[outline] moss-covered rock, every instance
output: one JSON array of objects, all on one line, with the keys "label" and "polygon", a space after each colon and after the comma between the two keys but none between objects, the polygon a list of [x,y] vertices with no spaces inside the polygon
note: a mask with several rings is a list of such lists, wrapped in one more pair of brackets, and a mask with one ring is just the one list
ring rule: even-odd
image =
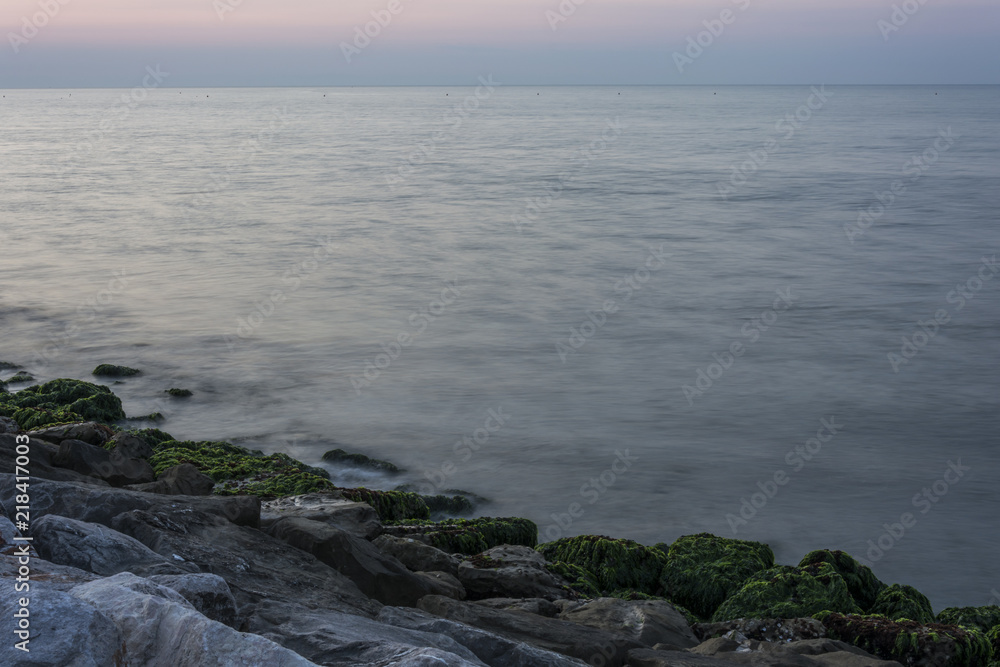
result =
[{"label": "moss-covered rock", "polygon": [[529,520],[520,518],[503,518],[486,517],[471,519],[448,519],[436,522],[430,522],[418,520],[398,521],[384,527],[387,533],[399,536],[414,537],[448,553],[459,553],[467,555],[474,555],[501,545],[515,545],[533,547],[537,544],[537,526]]},{"label": "moss-covered rock", "polygon": [[982,667],[989,664],[993,650],[988,637],[978,630],[966,627],[938,624],[922,624],[913,620],[893,621],[879,615],[861,616],[824,612],[814,616],[826,626],[828,637],[849,643],[886,660],[894,660],[904,665],[934,665],[944,667]]},{"label": "moss-covered rock", "polygon": [[703,618],[709,619],[722,602],[739,589],[753,574],[774,567],[774,554],[768,545],[758,542],[720,537],[706,533],[681,537],[665,549],[667,560],[661,575],[661,583],[664,595]]},{"label": "moss-covered rock", "polygon": [[471,513],[476,508],[473,504],[467,497],[460,495],[449,496],[443,495],[436,495],[434,496],[422,496],[429,509],[432,514],[437,514],[458,515]]},{"label": "moss-covered rock", "polygon": [[246,494],[265,497],[295,495],[319,491],[331,491],[336,487],[321,475],[326,472],[308,466],[285,454],[279,453],[267,456],[230,443],[206,441],[200,442],[168,440],[154,444],[154,455],[149,459],[157,476],[168,468],[185,463],[191,464],[218,484],[215,493],[222,495]]},{"label": "moss-covered rock", "polygon": [[546,568],[554,574],[568,581],[571,589],[584,598],[593,599],[602,597],[596,578],[580,566],[559,561],[553,562],[546,561]]},{"label": "moss-covered rock", "polygon": [[821,563],[800,568],[785,566],[780,566],[752,575],[740,589],[728,598],[713,614],[712,621],[717,622],[743,618],[796,618],[814,615],[823,611],[836,611],[842,613],[860,613],[861,609],[851,596],[844,580],[829,563]]},{"label": "moss-covered rock", "polygon": [[[950,607],[943,610],[937,615],[937,622],[942,624],[959,625],[977,628],[985,633],[1000,625],[1000,606],[992,605],[979,607]],[[1000,652],[996,657],[1000,660]]]},{"label": "moss-covered rock", "polygon": [[825,562],[831,565],[843,578],[853,598],[863,610],[867,611],[873,606],[879,594],[886,588],[886,584],[878,579],[870,568],[860,563],[844,551],[836,550],[817,550],[809,553],[799,562],[799,567],[804,567]]},{"label": "moss-covered rock", "polygon": [[154,449],[163,443],[168,441],[175,440],[173,436],[161,430],[153,428],[145,429],[134,429],[126,431],[130,434],[144,439]]},{"label": "moss-covered rock", "polygon": [[629,540],[587,535],[561,539],[541,545],[537,549],[549,562],[562,562],[579,566],[591,575],[603,595],[610,595],[617,591],[632,590],[656,596],[660,591],[660,574],[666,561],[666,555],[660,550]]},{"label": "moss-covered rock", "polygon": [[185,398],[193,396],[193,392],[186,389],[172,388],[164,391],[171,396],[177,398]]},{"label": "moss-covered rock", "polygon": [[341,492],[344,497],[357,502],[364,502],[373,506],[383,522],[414,520],[425,520],[430,518],[430,512],[425,502],[418,494],[398,491],[382,491],[363,488],[355,489],[342,489]]},{"label": "moss-covered rock", "polygon": [[120,378],[136,376],[141,374],[140,370],[124,366],[108,364],[101,364],[95,368],[92,374],[98,377]]},{"label": "moss-covered rock", "polygon": [[5,361],[0,361],[0,370],[13,370],[21,367],[11,362]]},{"label": "moss-covered rock", "polygon": [[390,462],[372,458],[362,454],[356,453],[349,453],[342,449],[336,449],[325,452],[322,458],[324,462],[350,465],[392,473],[402,472],[397,466]]},{"label": "moss-covered rock", "polygon": [[29,373],[25,371],[20,371],[9,378],[7,378],[5,382],[8,384],[13,384],[33,382],[35,381],[35,378]]},{"label": "moss-covered rock", "polygon": [[126,418],[120,399],[106,387],[71,379],[57,379],[43,384],[29,387],[17,393],[0,395],[0,415],[12,418],[26,430],[32,430],[54,425],[87,421],[94,421],[108,424]]},{"label": "moss-covered rock", "polygon": [[992,648],[993,654],[993,659],[998,662],[1000,662],[1000,625],[996,625],[986,633],[986,638]]},{"label": "moss-covered rock", "polygon": [[906,619],[925,624],[935,622],[935,617],[929,599],[910,585],[893,584],[880,592],[874,604],[870,609],[869,613],[882,615],[892,620],[899,620]]}]

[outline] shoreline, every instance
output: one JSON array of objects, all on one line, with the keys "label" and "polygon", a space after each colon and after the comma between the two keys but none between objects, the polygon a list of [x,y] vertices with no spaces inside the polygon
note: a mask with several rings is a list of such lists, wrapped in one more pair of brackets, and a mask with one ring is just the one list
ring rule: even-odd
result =
[{"label": "shoreline", "polygon": [[[72,568],[70,590],[99,588],[97,582],[120,578],[186,577],[226,570],[213,547],[195,548],[169,527],[191,512],[203,517],[197,528],[190,524],[180,535],[201,535],[209,526],[221,545],[259,564],[267,560],[245,535],[250,530],[280,553],[275,561],[308,562],[319,582],[338,589],[337,613],[377,619],[389,608],[415,608],[440,619],[482,613],[485,601],[506,600],[505,614],[531,607],[539,618],[570,617],[596,605],[607,615],[643,607],[668,615],[686,645],[628,644],[601,658],[604,664],[669,664],[670,656],[632,656],[634,652],[671,653],[695,651],[725,634],[732,646],[715,641],[710,655],[723,662],[729,653],[770,651],[771,643],[832,640],[902,664],[928,664],[929,656],[948,665],[984,665],[1000,657],[1000,606],[949,608],[935,614],[928,599],[911,586],[882,583],[865,564],[841,551],[813,550],[796,565],[778,565],[768,544],[704,534],[682,536],[671,544],[643,545],[630,540],[587,535],[546,540],[536,524],[519,517],[466,517],[484,500],[472,493],[434,486],[438,494],[337,487],[327,471],[278,452],[269,455],[226,442],[180,441],[158,428],[133,428],[112,388],[82,380],[60,379],[33,385],[34,378],[16,375],[15,394],[0,383],[1,505],[5,511],[3,541],[36,547],[32,560],[43,568]],[[212,584],[233,591],[233,615],[243,617],[237,629],[246,634],[284,637],[276,643],[294,652],[298,644],[272,628],[262,631],[262,609],[297,603],[274,591],[262,593],[247,564]],[[337,449],[323,459],[390,473],[399,471],[392,463]],[[99,537],[129,554],[113,565],[97,568],[89,548]],[[131,377],[142,371],[116,366],[100,366],[94,373],[104,379]],[[785,619],[798,630],[776,638],[763,619]],[[185,400],[191,393],[182,388],[168,388],[169,400]],[[557,654],[586,659],[564,647]],[[546,642],[521,643],[545,651]],[[129,579],[130,591],[142,583]],[[513,622],[490,617],[489,623]]]}]

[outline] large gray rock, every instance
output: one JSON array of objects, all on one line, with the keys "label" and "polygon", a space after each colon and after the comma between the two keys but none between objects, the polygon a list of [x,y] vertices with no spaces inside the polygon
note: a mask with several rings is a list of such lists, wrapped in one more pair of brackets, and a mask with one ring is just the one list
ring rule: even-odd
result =
[{"label": "large gray rock", "polygon": [[426,581],[433,592],[432,594],[440,595],[458,600],[462,600],[466,599],[467,595],[466,591],[457,578],[446,572],[414,572],[414,576]]},{"label": "large gray rock", "polygon": [[197,610],[208,618],[234,628],[238,627],[239,621],[235,599],[228,585],[222,577],[214,574],[197,573],[178,575],[159,575],[147,577],[150,581],[172,589],[177,592]]},{"label": "large gray rock", "polygon": [[129,490],[166,495],[207,496],[211,494],[216,483],[208,476],[203,474],[192,464],[185,463],[166,469],[160,474],[155,482],[140,484],[128,485]]},{"label": "large gray rock", "polygon": [[[52,464],[52,460],[58,452],[57,446],[39,439],[31,438],[28,442],[30,463],[30,476],[34,478],[32,484],[37,479],[77,482],[81,482],[94,486],[109,486],[107,482],[95,477],[84,475],[71,470],[56,467]],[[15,434],[0,434],[0,474],[19,474],[16,463],[18,456],[16,449],[17,445]]]},{"label": "large gray rock", "polygon": [[[462,667],[473,665],[480,667],[484,664],[469,649],[445,634],[423,632],[380,623],[373,620],[324,608],[307,608],[299,605],[272,601],[267,601],[258,606],[247,622],[247,630],[266,637],[319,664],[342,666],[389,666],[419,664]],[[440,661],[426,662],[431,656]]]},{"label": "large gray rock", "polygon": [[416,572],[442,571],[457,576],[461,560],[455,556],[418,540],[411,538],[388,535],[382,535],[373,540],[373,544],[383,552],[392,556],[401,562],[410,570]]},{"label": "large gray rock", "polygon": [[73,588],[72,595],[96,608],[115,623],[122,632],[127,663],[149,667],[202,667],[240,665],[265,665],[277,667],[310,667],[313,663],[261,636],[238,632],[199,613],[177,592],[131,574],[124,573],[89,583]]},{"label": "large gray rock", "polygon": [[185,571],[133,538],[101,525],[74,520],[49,514],[33,522],[31,529],[33,544],[42,558],[56,564],[74,567],[103,576],[108,576],[127,571],[141,575],[154,574],[177,574]]},{"label": "large gray rock", "polygon": [[79,440],[95,446],[102,446],[109,441],[111,431],[109,427],[92,422],[67,424],[29,432],[30,436],[58,445],[65,440]]},{"label": "large gray rock", "polygon": [[80,440],[66,439],[60,443],[59,450],[52,462],[56,466],[72,470],[83,475],[100,478],[113,486],[123,486],[127,484],[140,484],[153,481],[156,477],[150,463],[143,459],[127,458],[119,452],[112,452]]},{"label": "large gray rock", "polygon": [[[238,525],[259,526],[260,500],[254,496],[211,497],[163,496],[113,488],[95,488],[91,485],[60,481],[32,481],[31,491],[33,509],[32,516],[34,520],[49,513],[112,527],[112,520],[119,514],[132,510],[163,510],[170,514],[177,514],[184,510],[194,510],[221,517]],[[9,514],[16,505],[15,500],[16,491],[14,475],[0,473],[0,502]]]},{"label": "large gray rock", "polygon": [[311,493],[303,495],[280,498],[263,503],[261,513],[262,526],[266,527],[280,518],[291,517],[303,518],[321,522],[353,534],[364,539],[371,540],[382,534],[382,526],[375,508],[367,503],[350,501],[334,493]]},{"label": "large gray rock", "polygon": [[376,620],[382,623],[408,629],[448,636],[473,652],[478,658],[491,667],[581,667],[587,664],[579,659],[548,651],[464,624],[431,615],[420,610],[396,607],[384,607]]},{"label": "large gray rock", "polygon": [[[475,604],[495,609],[511,611],[520,611],[556,619],[564,611],[557,602],[570,602],[568,601],[551,601],[540,598],[491,598],[475,601]],[[574,604],[569,608],[575,608],[581,604]]]},{"label": "large gray rock", "polygon": [[30,595],[30,640],[27,653],[16,648],[15,643],[23,640],[15,634],[14,613],[19,610],[18,601],[21,596],[13,593],[13,586],[7,587],[6,578],[0,578],[7,594],[0,596],[0,626],[4,638],[0,645],[0,665],[34,667],[104,667],[127,664],[122,633],[111,619],[93,606],[65,592],[32,584]]},{"label": "large gray rock", "polygon": [[610,632],[566,621],[542,617],[524,612],[497,610],[467,602],[461,602],[439,596],[429,596],[419,601],[418,608],[439,617],[473,626],[496,634],[546,650],[577,658],[589,663],[599,659],[611,667],[620,667],[625,664],[629,650],[643,646],[623,634]]},{"label": "large gray rock", "polygon": [[749,639],[766,642],[786,642],[827,637],[826,627],[819,621],[813,618],[775,619],[738,619],[713,623],[698,623],[691,627],[695,635],[702,639],[720,637],[734,631]]},{"label": "large gray rock", "polygon": [[416,576],[398,561],[380,551],[368,541],[327,524],[299,517],[286,517],[275,522],[266,530],[269,534],[313,555],[353,581],[363,593],[385,604],[400,606],[414,606],[420,598],[438,591],[424,579]]},{"label": "large gray rock", "polygon": [[17,434],[20,429],[16,421],[6,417],[0,416],[0,434]]},{"label": "large gray rock", "polygon": [[153,448],[145,439],[126,432],[119,432],[112,437],[110,442],[113,444],[113,450],[128,458],[149,459],[153,454]]},{"label": "large gray rock", "polygon": [[[59,565],[39,558],[36,553],[32,552],[32,560],[30,565],[32,577],[35,583],[31,584],[33,590],[42,587],[48,589],[66,592],[78,585],[99,579],[98,575],[70,566]],[[19,571],[20,564],[17,556],[13,555],[13,549],[5,549],[4,554],[0,556],[0,586],[8,586],[4,590],[14,590]]]},{"label": "large gray rock", "polygon": [[650,649],[638,649],[628,652],[628,667],[732,667],[733,662],[713,657],[678,651],[662,651]]},{"label": "large gray rock", "polygon": [[682,649],[694,647],[699,643],[684,617],[671,605],[664,601],[649,600],[629,601],[613,598],[600,598],[561,614],[559,618],[588,626],[625,634],[636,641],[649,647],[659,644],[668,644]]},{"label": "large gray rock", "polygon": [[539,598],[551,600],[575,597],[567,582],[547,569],[544,557],[533,548],[522,546],[503,545],[488,550],[461,563],[458,569],[458,578],[467,591],[470,599],[503,598]]},{"label": "large gray rock", "polygon": [[157,553],[182,563],[194,563],[201,571],[216,574],[225,579],[236,599],[242,613],[251,613],[255,605],[270,600],[338,610],[374,617],[381,605],[367,598],[350,579],[320,561],[316,557],[253,528],[235,525],[218,516],[183,507],[183,511],[164,509],[153,511],[135,510],[117,515],[113,523],[115,529],[135,538]]}]

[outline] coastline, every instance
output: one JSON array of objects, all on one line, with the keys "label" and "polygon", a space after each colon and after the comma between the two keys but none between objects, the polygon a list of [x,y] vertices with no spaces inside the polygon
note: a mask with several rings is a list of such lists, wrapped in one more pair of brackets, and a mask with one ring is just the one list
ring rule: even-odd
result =
[{"label": "coastline", "polygon": [[[385,643],[441,618],[513,641],[531,658],[519,664],[559,664],[556,654],[590,664],[681,664],[679,654],[696,654],[728,665],[745,653],[778,661],[754,664],[881,664],[873,656],[903,664],[986,665],[1000,657],[1000,607],[948,608],[935,615],[926,597],[910,586],[883,583],[860,561],[840,551],[812,551],[796,565],[779,565],[767,544],[703,534],[683,536],[671,544],[646,545],[599,535],[546,540],[532,521],[514,517],[464,518],[483,500],[471,493],[434,487],[438,494],[336,487],[327,471],[280,453],[268,455],[226,442],[180,441],[158,428],[133,428],[112,388],[82,380],[62,379],[34,385],[34,378],[12,375],[0,388],[0,440],[4,559],[28,558],[47,578],[16,582],[21,562],[6,561],[3,573],[4,602],[46,616],[45,604],[74,598],[75,611],[110,623],[122,644],[114,649],[151,656],[150,638],[134,630],[135,613],[127,618],[110,613],[106,601],[150,595],[208,632],[237,632],[226,640],[283,664],[387,664],[354,655],[348,662],[330,662],[334,646],[344,647],[344,637],[328,637],[322,652],[304,645],[301,634],[325,612],[381,624]],[[526,614],[589,628],[600,645],[579,649],[580,636],[562,643],[511,627]],[[449,641],[409,636],[411,650],[451,653],[448,664],[509,664],[486,659],[452,627]],[[320,595],[262,587],[254,573],[279,570],[300,567]],[[823,640],[829,650],[807,655],[848,654],[866,662],[782,662],[781,646]],[[630,627],[622,618],[638,611],[668,627],[653,644],[623,633]],[[386,471],[393,465],[350,452],[328,452],[331,460]],[[41,587],[42,607],[21,604],[11,591],[24,584]],[[142,371],[102,365],[94,373],[105,379],[126,378]],[[186,400],[184,388],[163,388],[170,400]],[[301,611],[275,624],[283,607]]]}]

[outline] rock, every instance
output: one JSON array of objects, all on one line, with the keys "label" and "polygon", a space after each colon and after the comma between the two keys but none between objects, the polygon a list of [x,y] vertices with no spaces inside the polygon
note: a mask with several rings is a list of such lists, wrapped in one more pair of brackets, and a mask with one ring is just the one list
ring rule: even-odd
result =
[{"label": "rock", "polygon": [[190,390],[177,388],[172,388],[164,391],[172,397],[177,398],[187,398],[193,396],[193,394]]},{"label": "rock", "polygon": [[603,657],[607,666],[618,667],[625,664],[628,651],[643,646],[620,633],[612,633],[562,620],[547,618],[517,611],[505,611],[488,608],[468,602],[461,602],[438,596],[427,596],[418,602],[418,608],[436,616],[472,626],[549,651],[553,651],[589,662]]},{"label": "rock", "polygon": [[991,605],[979,607],[951,607],[943,609],[937,616],[937,623],[952,625],[963,625],[977,628],[986,633],[994,627],[1000,626],[1000,606]]},{"label": "rock", "polygon": [[[264,528],[281,517],[298,517],[322,522],[368,540],[378,537],[383,530],[376,509],[366,502],[357,502],[345,499],[334,493],[314,493],[303,495],[284,497],[262,503],[262,524]],[[424,569],[444,569],[438,567]]]},{"label": "rock", "polygon": [[13,418],[24,429],[30,431],[52,425],[93,421],[109,424],[125,418],[120,399],[106,387],[71,379],[56,379],[41,385],[32,386],[14,394],[0,394],[0,407],[8,417]]},{"label": "rock", "polygon": [[[36,552],[32,551],[31,574],[32,582],[31,587],[36,593],[41,586],[46,590],[54,590],[66,592],[78,585],[98,579],[99,576],[75,567],[59,565],[38,557]],[[8,590],[14,590],[16,579],[19,575],[19,557],[14,555],[15,548],[2,548],[3,555],[0,555],[0,584],[9,586]]]},{"label": "rock", "polygon": [[630,540],[613,539],[601,536],[578,536],[570,538],[564,538],[538,546],[538,550],[551,564],[564,563],[580,567],[601,593],[606,595],[620,591],[634,590],[651,595],[658,595],[660,588],[659,578],[667,557],[661,550],[645,546]]},{"label": "rock", "polygon": [[719,537],[706,533],[680,537],[666,549],[666,563],[661,573],[662,594],[702,618],[710,618],[719,606],[731,595],[740,589],[749,578],[756,573],[774,566],[774,556],[772,550],[764,543]]},{"label": "rock", "polygon": [[560,615],[560,619],[612,632],[618,632],[627,636],[639,643],[651,647],[661,643],[683,648],[695,647],[699,643],[683,615],[666,601],[648,600],[629,601],[612,598],[602,598],[588,603]]},{"label": "rock", "polygon": [[214,481],[209,477],[200,473],[196,467],[190,464],[182,464],[165,469],[158,477],[156,481],[143,484],[128,485],[129,490],[166,495],[205,496],[211,495],[215,485]]},{"label": "rock", "polygon": [[869,567],[863,565],[843,551],[819,550],[808,553],[799,564],[800,568],[825,562],[831,565],[844,580],[851,595],[862,609],[867,610],[873,606],[879,593],[887,586],[877,578]]},{"label": "rock", "polygon": [[381,605],[364,596],[352,581],[312,555],[250,527],[234,525],[220,516],[203,512],[182,505],[177,508],[161,507],[153,511],[135,510],[119,514],[113,522],[115,529],[135,538],[160,555],[181,563],[193,563],[202,571],[219,575],[227,582],[242,613],[249,615],[257,605],[269,601],[330,609],[374,617]]},{"label": "rock", "polygon": [[729,661],[719,659],[712,657],[676,651],[661,651],[650,649],[637,649],[629,651],[627,664],[631,667],[730,667],[734,664]]},{"label": "rock", "polygon": [[376,620],[381,623],[414,630],[446,636],[451,638],[474,653],[478,658],[491,667],[581,667],[587,664],[580,660],[542,649],[467,625],[435,616],[419,610],[395,607],[384,607]]},{"label": "rock", "polygon": [[235,664],[266,665],[277,667],[310,667],[313,663],[263,637],[238,632],[199,613],[178,592],[128,573],[122,574],[78,586],[71,592],[74,597],[90,604],[112,620],[121,631],[128,663],[150,667],[191,667],[226,666]]},{"label": "rock", "polygon": [[826,638],[826,629],[820,621],[810,618],[772,619],[738,619],[724,622],[695,624],[692,628],[695,635],[703,640],[723,636],[735,631],[750,639],[759,641],[784,643],[794,641]]},{"label": "rock", "polygon": [[[31,477],[41,479],[72,482],[81,482],[88,485],[108,487],[108,483],[95,477],[91,477],[66,469],[54,467],[51,462],[59,450],[56,446],[42,440],[31,438],[28,443],[30,464],[29,468]],[[17,453],[18,445],[14,434],[0,434],[0,474],[20,474],[17,469],[17,460],[21,455]]]},{"label": "rock", "polygon": [[[912,586],[893,584],[879,593],[874,604],[869,611],[870,614],[881,614],[893,620],[909,619],[923,624],[935,622],[935,617],[929,599]],[[831,608],[827,609],[838,611]]]},{"label": "rock", "polygon": [[349,453],[342,449],[336,449],[325,452],[321,460],[331,463],[335,463],[356,466],[395,474],[403,471],[390,462],[371,458],[362,454],[354,453]]},{"label": "rock", "polygon": [[457,600],[464,600],[467,596],[467,592],[456,577],[446,572],[414,572],[415,576],[427,582],[432,592],[431,594],[444,596]]},{"label": "rock", "polygon": [[523,546],[499,546],[484,552],[462,562],[458,569],[458,578],[472,599],[481,599],[499,597],[524,598],[541,598],[551,600],[576,596],[569,589],[568,582],[547,570],[545,558],[536,550]]},{"label": "rock", "polygon": [[369,542],[325,523],[297,517],[288,517],[277,520],[266,530],[269,534],[311,554],[353,581],[364,594],[386,604],[401,606],[414,606],[420,598],[431,593],[433,589],[426,580],[416,576],[408,570],[398,561],[380,551]]},{"label": "rock", "polygon": [[374,545],[383,552],[392,556],[401,562],[412,571],[443,571],[456,576],[461,561],[456,557],[416,539],[386,535],[381,535],[373,541]]},{"label": "rock", "polygon": [[136,376],[141,374],[140,370],[124,366],[108,364],[101,364],[95,368],[92,374],[99,377],[119,378]]},{"label": "rock", "polygon": [[519,545],[533,548],[537,543],[537,525],[528,520],[520,518],[506,518],[483,517],[474,519],[450,519],[422,524],[411,523],[404,525],[384,526],[385,533],[395,536],[417,539],[448,553],[459,553],[467,555],[475,555],[497,546],[506,545]]},{"label": "rock", "polygon": [[30,437],[37,438],[58,445],[65,440],[79,440],[95,446],[101,447],[108,442],[111,437],[111,429],[95,422],[82,422],[84,423],[69,424],[51,427],[45,429],[28,432]]},{"label": "rock", "polygon": [[153,448],[145,438],[126,432],[119,432],[111,438],[110,442],[114,445],[113,450],[118,452],[123,456],[127,458],[148,459],[152,456],[154,452]]},{"label": "rock", "polygon": [[16,434],[20,431],[20,427],[15,420],[6,417],[0,416],[0,434]]},{"label": "rock", "polygon": [[53,460],[53,464],[59,467],[71,469],[83,475],[97,477],[114,486],[122,486],[128,484],[139,484],[153,481],[156,477],[148,461],[140,459],[130,459],[82,441],[69,439],[61,441],[59,451]]},{"label": "rock", "polygon": [[[54,514],[87,522],[113,527],[112,520],[119,514],[132,510],[152,510],[163,508],[170,514],[176,514],[182,510],[190,509],[221,517],[238,525],[259,527],[260,503],[258,498],[251,496],[218,497],[160,496],[121,489],[99,488],[74,482],[56,481],[33,481],[31,488],[33,511],[32,516],[35,520],[47,514]],[[0,501],[9,513],[16,506],[15,497],[17,492],[13,475],[0,474]]]},{"label": "rock", "polygon": [[539,598],[493,598],[475,601],[478,605],[494,609],[513,611],[519,611],[551,618],[557,618],[564,610],[556,603],[561,601],[551,601]]},{"label": "rock", "polygon": [[49,514],[33,522],[31,529],[34,547],[42,558],[57,564],[74,567],[103,576],[107,576],[128,571],[144,576],[148,574],[177,574],[185,571],[136,540],[104,526],[74,520]]},{"label": "rock", "polygon": [[23,641],[14,632],[12,619],[18,607],[19,595],[15,595],[13,586],[6,588],[10,593],[0,597],[0,614],[5,619],[4,626],[10,627],[0,645],[0,665],[29,665],[33,667],[102,667],[127,664],[122,633],[113,621],[93,606],[67,593],[52,589],[39,590],[32,582],[30,613],[30,641],[27,645],[30,654],[15,648],[15,642]]},{"label": "rock", "polygon": [[883,661],[861,649],[843,642],[830,639],[812,639],[808,640],[802,640],[781,644],[782,647],[795,654],[809,657],[825,665],[839,665],[845,667],[896,667],[898,663],[891,661]]},{"label": "rock", "polygon": [[[292,603],[264,601],[248,620],[247,630],[266,637],[317,663],[328,665],[371,665],[386,666],[426,664],[438,667],[453,666],[483,665],[469,649],[445,634],[430,633],[407,629],[324,608],[308,608]],[[438,661],[425,662],[433,657]]]},{"label": "rock", "polygon": [[712,618],[715,622],[742,618],[796,618],[812,616],[823,611],[834,611],[840,613],[862,613],[851,596],[843,579],[827,562],[800,568],[781,566],[759,572],[748,579],[740,590],[733,594],[717,609]]},{"label": "rock", "polygon": [[159,575],[148,577],[150,581],[169,588],[177,592],[197,610],[210,619],[231,627],[237,628],[239,623],[235,599],[228,585],[222,577],[214,574],[195,573],[179,575]]}]

